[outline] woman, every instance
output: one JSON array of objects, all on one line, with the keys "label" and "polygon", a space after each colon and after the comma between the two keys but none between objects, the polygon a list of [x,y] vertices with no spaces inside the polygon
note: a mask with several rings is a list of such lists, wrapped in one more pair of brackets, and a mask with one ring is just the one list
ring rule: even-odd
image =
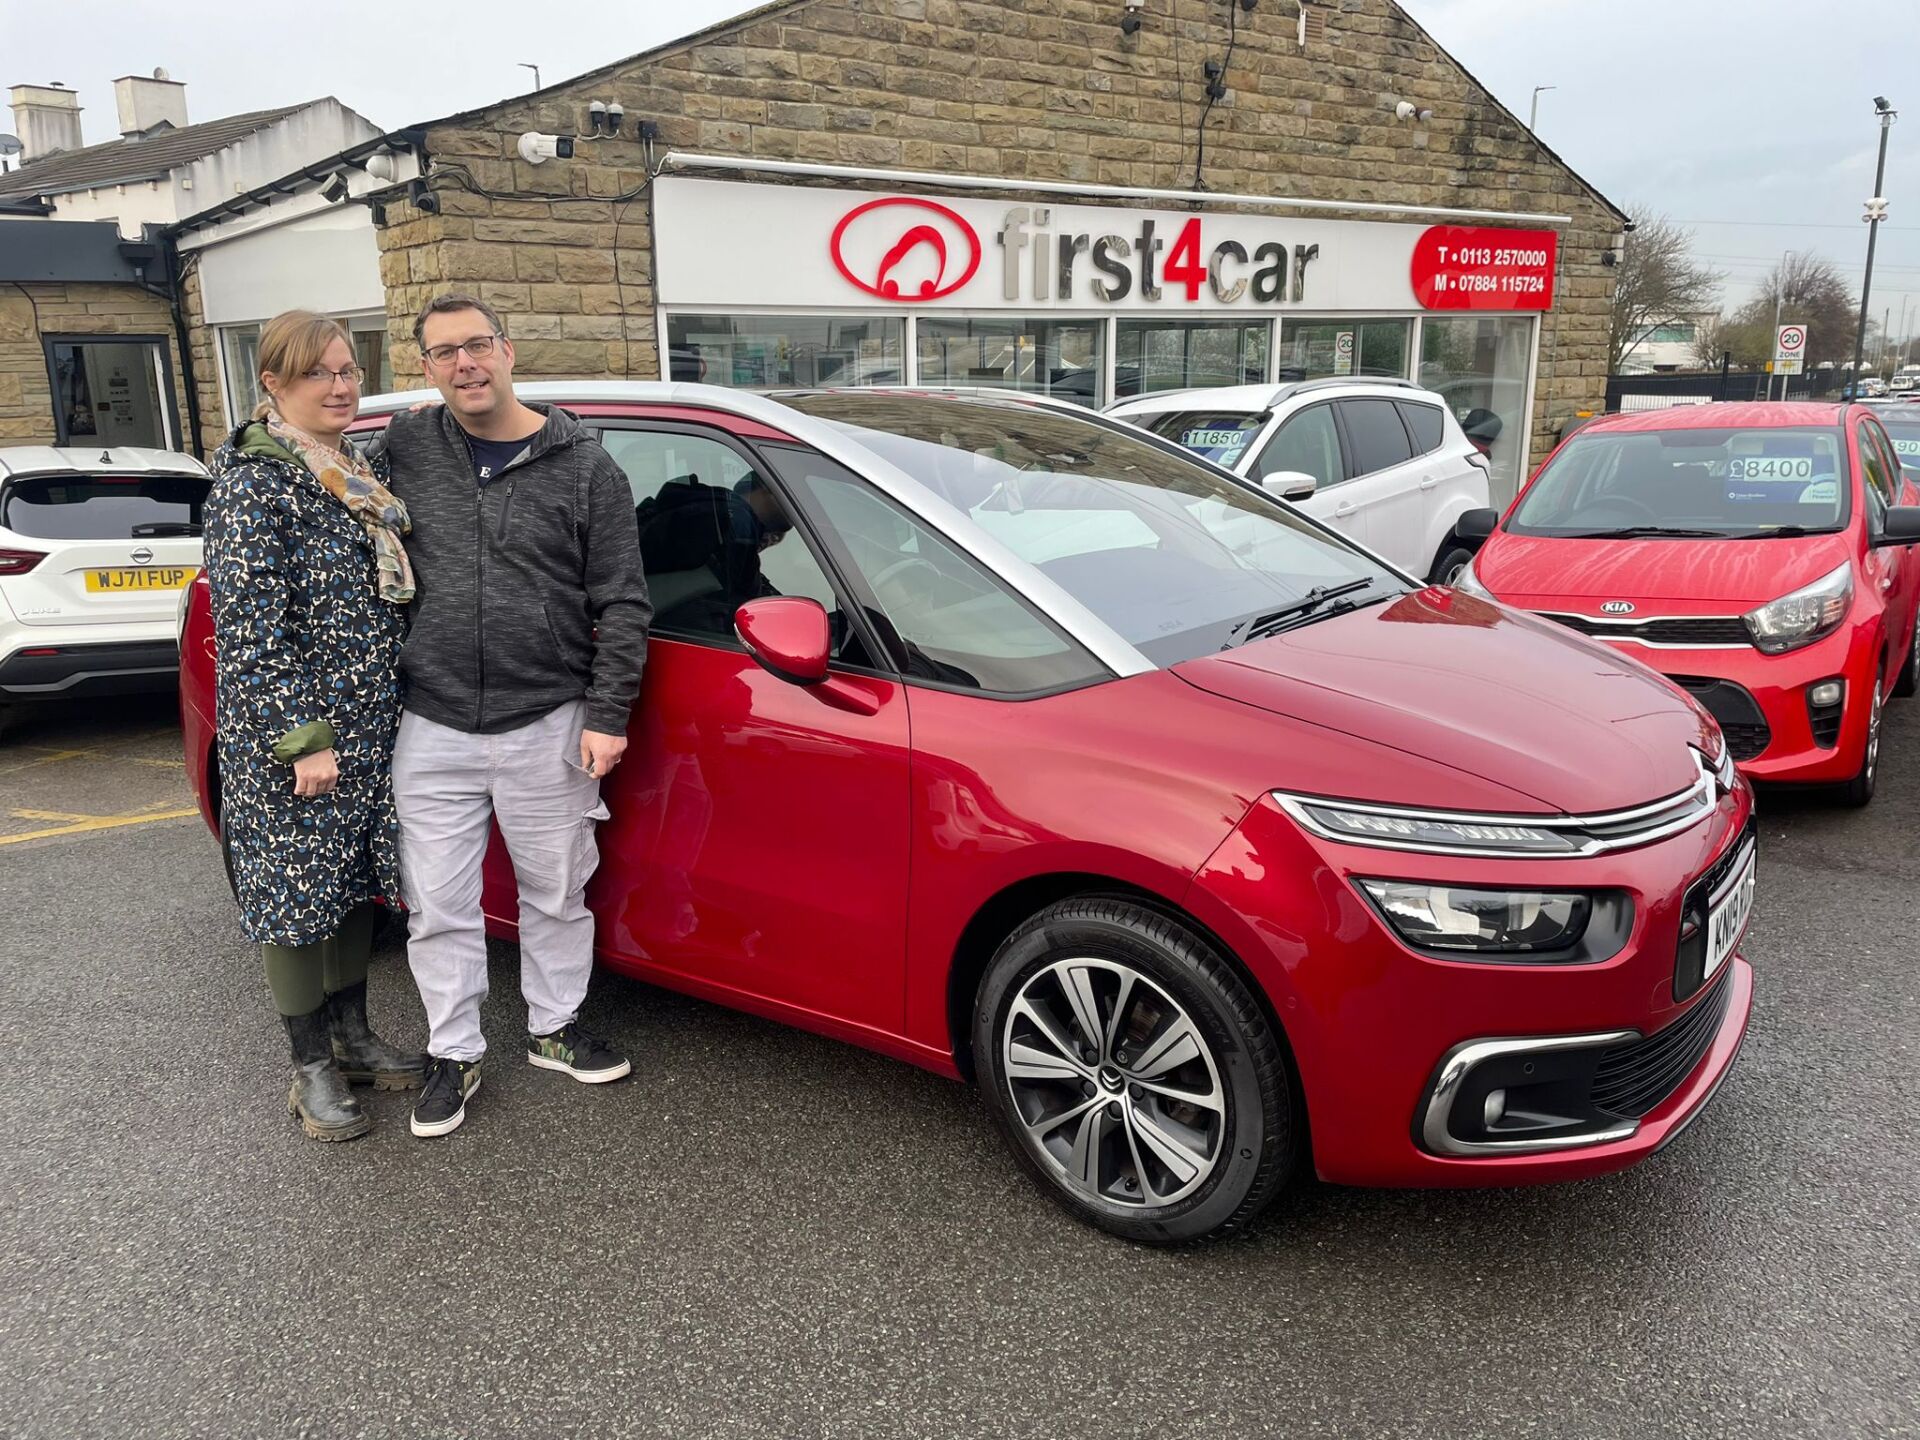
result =
[{"label": "woman", "polygon": [[422,1083],[425,1056],[400,1052],[374,1035],[366,1018],[366,974],[380,907],[399,894],[395,811],[389,766],[399,715],[397,663],[412,575],[402,543],[407,514],[342,438],[358,411],[360,374],[347,333],[326,316],[294,310],[267,323],[259,347],[260,382],[269,398],[213,457],[215,481],[206,511],[205,545],[215,639],[222,827],[247,936],[262,945],[267,982],[289,1034],[296,1068],[287,1108],[314,1140],[351,1140],[371,1128],[348,1084],[400,1090]]}]

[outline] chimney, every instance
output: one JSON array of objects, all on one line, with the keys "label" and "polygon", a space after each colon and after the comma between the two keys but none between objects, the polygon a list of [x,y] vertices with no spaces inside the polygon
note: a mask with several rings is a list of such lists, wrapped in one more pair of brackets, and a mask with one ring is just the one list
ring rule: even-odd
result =
[{"label": "chimney", "polygon": [[10,91],[10,102],[15,119],[15,131],[22,143],[22,161],[33,161],[55,152],[82,148],[80,108],[77,94],[55,81],[45,86],[28,84],[14,85]]},{"label": "chimney", "polygon": [[184,83],[172,81],[164,69],[156,68],[151,77],[127,76],[113,81],[122,138],[130,140],[144,137],[164,127],[184,128],[188,122]]}]

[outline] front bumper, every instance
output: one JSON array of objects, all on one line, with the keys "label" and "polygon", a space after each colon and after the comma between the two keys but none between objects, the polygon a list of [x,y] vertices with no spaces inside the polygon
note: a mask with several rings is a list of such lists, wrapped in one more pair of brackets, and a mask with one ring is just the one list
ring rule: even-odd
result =
[{"label": "front bumper", "polygon": [[[1745,843],[1752,813],[1751,790],[1738,784],[1697,825],[1638,849],[1576,859],[1491,860],[1391,852],[1319,839],[1304,832],[1270,798],[1257,805],[1196,879],[1196,890],[1251,922],[1232,940],[1270,995],[1300,1070],[1316,1171],[1334,1183],[1401,1186],[1509,1185],[1579,1178],[1625,1168],[1664,1144],[1712,1095],[1737,1055],[1751,1011],[1753,972],[1736,952],[1697,990],[1685,975],[1682,939],[1692,892]],[[1440,958],[1407,947],[1359,893],[1357,877],[1394,878],[1448,885],[1617,891],[1629,898],[1634,914],[1625,944],[1608,959],[1583,963],[1535,964]],[[1521,1046],[1566,1044],[1582,1064],[1538,1079],[1562,1081],[1570,1127],[1532,1129],[1527,1143],[1472,1149],[1473,1126],[1450,1124],[1455,1103],[1477,1116],[1496,1079],[1533,1084]],[[1518,1057],[1511,1078],[1482,1069],[1496,1054]],[[1645,1061],[1660,1068],[1650,1085],[1637,1067]],[[1608,1088],[1594,1079],[1604,1059]]]}]

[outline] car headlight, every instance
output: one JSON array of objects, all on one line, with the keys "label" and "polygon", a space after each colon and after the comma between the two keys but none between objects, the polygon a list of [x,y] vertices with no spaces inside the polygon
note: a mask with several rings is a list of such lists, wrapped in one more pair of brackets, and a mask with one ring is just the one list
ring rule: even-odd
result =
[{"label": "car headlight", "polygon": [[1424,951],[1525,954],[1572,949],[1583,936],[1592,913],[1592,900],[1582,893],[1475,889],[1404,881],[1359,880],[1360,885],[1389,924],[1408,945]]},{"label": "car headlight", "polygon": [[1470,560],[1460,571],[1453,582],[1453,588],[1489,600],[1495,598],[1479,578],[1476,571],[1474,561]]},{"label": "car headlight", "polygon": [[1281,802],[1322,835],[1355,843],[1446,853],[1555,856],[1579,854],[1583,837],[1554,828],[1501,819],[1481,820],[1412,813],[1383,813],[1378,809],[1346,806],[1289,796]]},{"label": "car headlight", "polygon": [[1748,612],[1743,618],[1757,648],[1767,654],[1780,654],[1810,644],[1836,630],[1844,620],[1854,599],[1851,562],[1845,563],[1813,583]]}]

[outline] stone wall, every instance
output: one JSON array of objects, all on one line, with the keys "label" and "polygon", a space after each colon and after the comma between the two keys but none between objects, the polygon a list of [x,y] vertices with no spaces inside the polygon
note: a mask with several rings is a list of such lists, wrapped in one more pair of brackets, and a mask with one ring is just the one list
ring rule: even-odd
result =
[{"label": "stone wall", "polygon": [[217,335],[204,319],[203,290],[196,261],[189,259],[182,282],[182,308],[186,318],[200,415],[200,430],[203,453],[209,457],[226,439],[232,425],[225,413],[224,397],[221,392]]},{"label": "stone wall", "polygon": [[[658,122],[662,149],[1009,177],[1265,194],[1568,215],[1555,305],[1542,326],[1533,455],[1543,456],[1560,418],[1603,400],[1611,272],[1600,263],[1621,220],[1390,0],[1313,0],[1303,49],[1293,6],[1242,12],[1225,0],[1170,0],[1147,7],[1142,31],[1123,37],[1117,0],[793,0],[542,93],[429,128],[440,215],[395,203],[380,237],[396,372],[421,373],[409,328],[418,304],[439,289],[474,289],[508,315],[522,378],[658,377],[647,201],[623,199],[644,184],[644,151],[630,138],[580,144],[577,159],[531,166],[515,157],[515,138],[526,129],[585,135],[589,100],[620,101],[629,119]],[[1227,96],[1207,115],[1204,165],[1197,177],[1196,136],[1206,98],[1203,63],[1226,52],[1230,9],[1238,22]],[[1424,124],[1397,121],[1393,106],[1403,97],[1434,113]]]},{"label": "stone wall", "polygon": [[53,445],[57,438],[43,334],[165,336],[174,387],[173,400],[180,433],[184,435],[187,414],[181,360],[174,338],[173,318],[167,301],[128,285],[92,283],[8,283],[0,286],[0,445]]}]

